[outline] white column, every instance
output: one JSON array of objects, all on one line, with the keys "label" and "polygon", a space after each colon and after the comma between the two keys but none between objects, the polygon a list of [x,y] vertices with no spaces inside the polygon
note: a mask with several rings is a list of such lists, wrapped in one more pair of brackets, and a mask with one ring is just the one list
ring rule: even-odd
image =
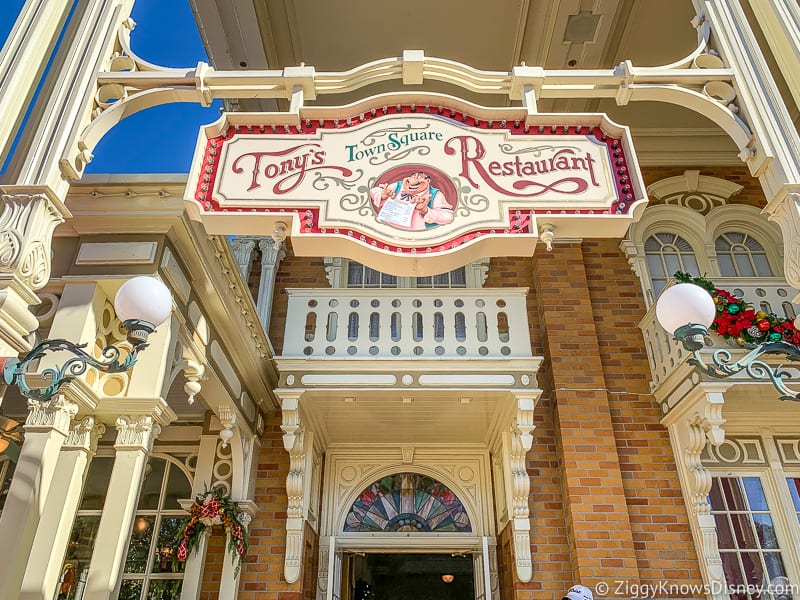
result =
[{"label": "white column", "polygon": [[4,154],[2,148],[10,138],[15,127],[21,120],[28,106],[39,78],[44,70],[48,54],[57,37],[65,16],[72,3],[71,0],[28,0],[23,6],[13,28],[0,53],[0,157]]},{"label": "white column", "polygon": [[[233,556],[227,550],[231,538],[228,534],[225,544],[226,550],[221,577],[218,597],[228,600],[236,600],[239,589],[239,579],[242,572],[237,572],[238,558]],[[244,528],[247,529],[255,513],[256,507],[254,503],[250,502],[237,502],[237,506],[241,509],[240,519]]]},{"label": "white column", "polygon": [[285,242],[277,242],[270,237],[259,240],[259,248],[262,254],[261,263],[261,275],[256,306],[260,321],[264,329],[268,333],[274,290],[274,285],[278,267],[285,255]]},{"label": "white column", "polygon": [[774,56],[788,85],[789,91],[794,98],[796,104],[800,107],[800,6],[796,0],[749,0],[749,4],[759,23],[772,50]]},{"label": "white column", "polygon": [[61,565],[68,546],[71,531],[89,464],[96,450],[98,437],[105,432],[104,424],[95,424],[94,417],[87,417],[73,425],[61,451],[53,480],[38,527],[22,585],[20,600],[38,600],[54,598],[59,579]]},{"label": "white column", "polygon": [[800,138],[741,5],[740,0],[693,0],[699,15],[709,21],[715,46],[734,73],[737,96],[735,102],[753,135],[751,142],[740,154],[752,173],[759,178],[767,200],[765,211],[781,226],[784,238],[785,251],[784,255],[786,280],[795,288],[800,288]]},{"label": "white column", "polygon": [[18,598],[23,578],[39,523],[52,482],[61,447],[70,429],[70,422],[77,412],[77,406],[61,395],[49,402],[29,401],[29,415],[25,424],[25,438],[0,521],[0,540],[4,540],[4,548],[0,554],[0,599],[9,600]]},{"label": "white column", "polygon": [[242,237],[236,236],[231,239],[231,246],[232,252],[243,279],[246,284],[250,274],[252,263],[252,256],[256,243],[256,238],[250,237]]},{"label": "white column", "polygon": [[154,440],[160,432],[160,427],[151,416],[119,417],[116,422],[118,432],[115,446],[116,454],[90,565],[83,600],[107,600],[116,596],[121,581],[122,565],[131,531],[148,456]]},{"label": "white column", "polygon": [[[220,438],[216,435],[203,435],[201,438],[192,490],[192,497],[183,508],[188,509],[195,496],[202,493],[211,485],[217,445]],[[196,552],[191,552],[185,564],[183,584],[181,591],[181,600],[197,600],[200,595],[209,535],[205,532],[202,536]]]}]

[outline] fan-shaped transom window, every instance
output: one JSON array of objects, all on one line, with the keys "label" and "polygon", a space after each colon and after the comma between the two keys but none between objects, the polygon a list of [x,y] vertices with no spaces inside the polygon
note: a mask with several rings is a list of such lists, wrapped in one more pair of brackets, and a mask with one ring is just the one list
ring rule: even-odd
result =
[{"label": "fan-shaped transom window", "polygon": [[644,245],[646,260],[652,283],[654,296],[657,296],[677,271],[687,272],[694,275],[700,275],[694,250],[689,242],[675,233],[665,232],[654,234],[646,240]]},{"label": "fan-shaped transom window", "polygon": [[363,490],[351,507],[346,517],[344,527],[344,532],[472,532],[472,527],[469,518],[459,498],[444,484],[430,477],[414,473],[399,473],[384,477]]},{"label": "fan-shaped transom window", "polygon": [[765,250],[761,243],[748,234],[741,232],[727,232],[716,238],[715,248],[721,275],[725,277],[768,277],[773,275]]}]

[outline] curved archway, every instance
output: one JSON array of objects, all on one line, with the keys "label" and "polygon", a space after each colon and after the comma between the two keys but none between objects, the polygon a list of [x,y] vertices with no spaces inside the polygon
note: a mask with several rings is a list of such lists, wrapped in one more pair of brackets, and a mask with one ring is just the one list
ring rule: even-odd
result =
[{"label": "curved archway", "polygon": [[346,514],[343,526],[343,532],[459,532],[468,533],[473,531],[472,524],[463,504],[456,494],[446,485],[432,477],[412,472],[402,472],[384,476],[371,484],[360,493]]}]

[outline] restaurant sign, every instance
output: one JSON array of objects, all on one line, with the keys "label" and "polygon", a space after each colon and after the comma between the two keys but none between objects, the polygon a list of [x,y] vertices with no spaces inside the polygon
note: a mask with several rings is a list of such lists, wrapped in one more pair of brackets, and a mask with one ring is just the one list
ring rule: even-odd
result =
[{"label": "restaurant sign", "polygon": [[432,275],[480,257],[532,255],[540,231],[547,227],[557,238],[620,237],[645,205],[643,187],[627,129],[610,122],[602,115],[541,115],[535,123],[511,112],[508,119],[487,120],[452,110],[396,105],[341,119],[303,119],[296,125],[269,124],[276,115],[229,114],[201,131],[186,196],[191,216],[202,221],[210,234],[289,235],[295,254],[346,256],[391,273]]}]

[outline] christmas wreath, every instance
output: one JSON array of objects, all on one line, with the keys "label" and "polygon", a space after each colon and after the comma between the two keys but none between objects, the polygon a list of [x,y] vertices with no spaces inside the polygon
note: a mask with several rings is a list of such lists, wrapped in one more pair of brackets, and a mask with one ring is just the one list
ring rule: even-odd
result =
[{"label": "christmas wreath", "polygon": [[706,289],[712,297],[716,306],[716,315],[710,329],[725,339],[733,339],[741,346],[756,345],[765,342],[785,341],[794,345],[800,345],[800,332],[796,329],[793,320],[756,310],[744,300],[723,289],[716,288],[712,282],[702,277],[694,277],[686,273],[678,272],[673,276],[681,283],[692,283]]},{"label": "christmas wreath", "polygon": [[183,522],[179,538],[176,557],[178,561],[185,562],[192,551],[196,552],[203,532],[210,528],[223,526],[229,536],[228,551],[236,562],[235,574],[238,575],[248,549],[248,538],[246,529],[240,519],[241,511],[221,487],[215,487],[197,496],[190,509],[190,516]]}]

